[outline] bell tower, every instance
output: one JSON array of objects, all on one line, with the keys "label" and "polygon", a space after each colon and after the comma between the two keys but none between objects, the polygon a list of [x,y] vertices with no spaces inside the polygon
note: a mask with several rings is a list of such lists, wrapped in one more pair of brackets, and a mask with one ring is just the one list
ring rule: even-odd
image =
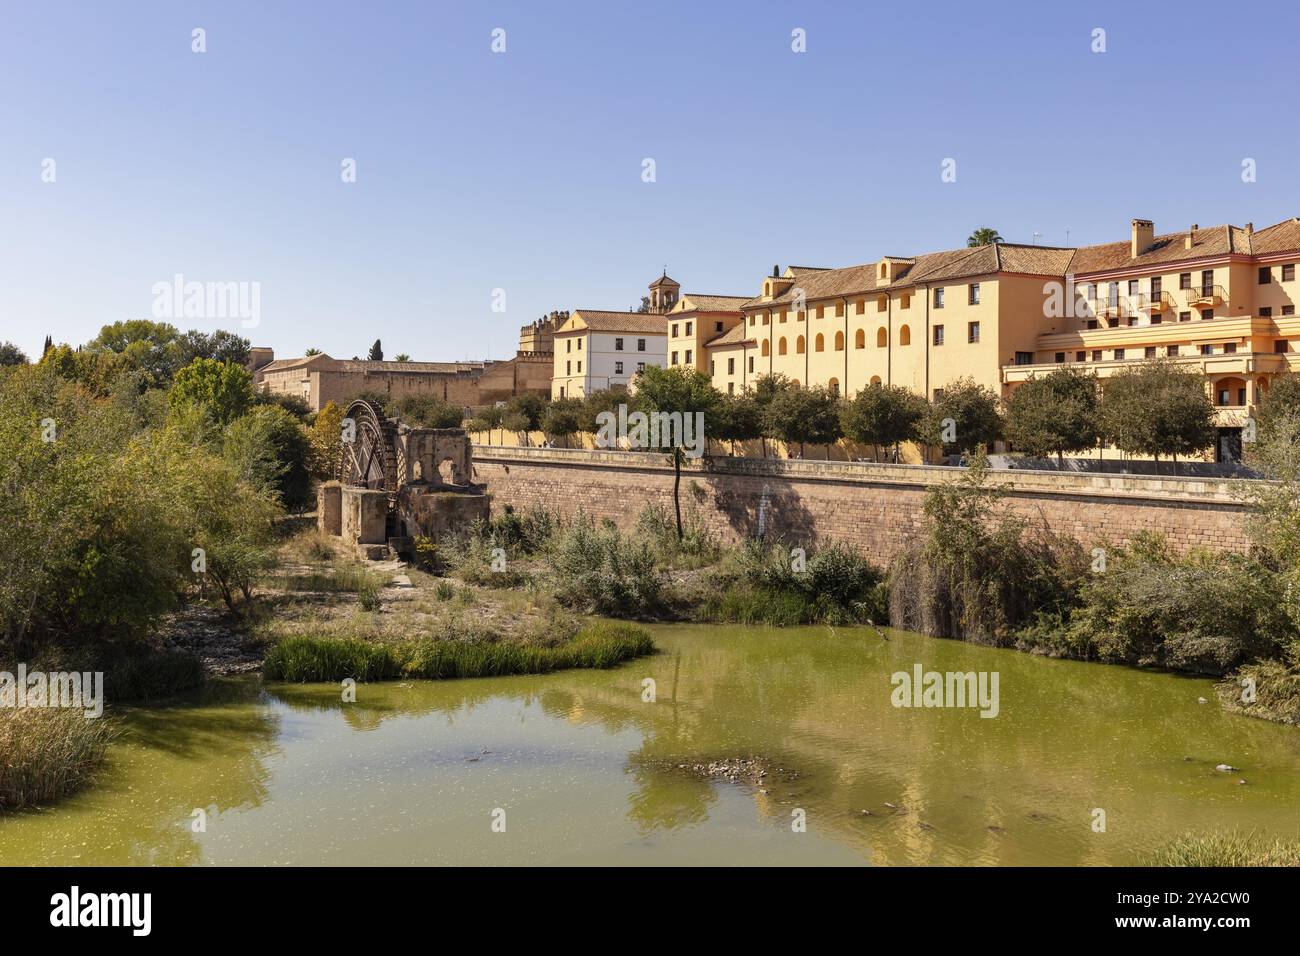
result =
[{"label": "bell tower", "polygon": [[666,268],[662,275],[649,285],[650,312],[658,314],[664,314],[670,311],[678,301],[680,290],[680,284],[666,275]]}]

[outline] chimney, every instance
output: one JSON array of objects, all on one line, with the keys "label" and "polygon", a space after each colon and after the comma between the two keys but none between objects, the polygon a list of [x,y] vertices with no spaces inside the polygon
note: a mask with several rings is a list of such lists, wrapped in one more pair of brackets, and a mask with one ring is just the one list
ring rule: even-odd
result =
[{"label": "chimney", "polygon": [[1254,230],[1253,227],[1253,222],[1248,222],[1245,226],[1244,231],[1246,235],[1253,235]]},{"label": "chimney", "polygon": [[1154,239],[1154,226],[1152,221],[1139,219],[1132,219],[1131,224],[1131,258],[1136,258],[1145,252],[1152,246]]},{"label": "chimney", "polygon": [[1198,228],[1198,224],[1192,224],[1188,234],[1185,239],[1185,249],[1190,250],[1194,247],[1196,232]]}]

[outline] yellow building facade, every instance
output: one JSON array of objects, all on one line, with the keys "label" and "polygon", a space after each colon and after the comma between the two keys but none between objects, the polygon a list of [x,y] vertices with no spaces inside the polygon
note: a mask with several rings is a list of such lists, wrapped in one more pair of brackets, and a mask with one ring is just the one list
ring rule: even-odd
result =
[{"label": "yellow building facade", "polygon": [[1229,438],[1240,429],[1270,377],[1295,365],[1300,342],[1296,266],[1300,259],[1300,220],[1290,219],[1261,230],[1228,225],[1157,235],[1151,221],[1134,219],[1126,241],[1071,249],[1005,243],[904,257],[887,256],[871,263],[840,269],[790,267],[765,278],[759,295],[740,306],[743,333],[730,328],[704,343],[714,385],[723,392],[744,390],[760,375],[780,373],[804,385],[824,385],[848,396],[873,383],[904,386],[932,400],[954,378],[969,377],[1007,398],[1021,382],[1063,364],[1081,364],[1104,378],[1134,362],[1165,356],[1200,372],[1219,413],[1219,426]]}]

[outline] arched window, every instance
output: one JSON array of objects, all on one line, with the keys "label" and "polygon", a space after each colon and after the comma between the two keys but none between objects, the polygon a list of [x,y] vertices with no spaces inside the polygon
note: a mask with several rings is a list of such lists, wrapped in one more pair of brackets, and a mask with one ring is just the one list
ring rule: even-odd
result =
[{"label": "arched window", "polygon": [[761,344],[761,356],[766,357],[770,355],[769,342],[765,339]]},{"label": "arched window", "polygon": [[796,337],[796,354],[804,354],[805,350],[805,339],[803,335]]},{"label": "arched window", "polygon": [[839,383],[837,378],[831,378],[828,383],[828,388],[833,396],[839,396]]},{"label": "arched window", "polygon": [[870,380],[870,385],[875,386],[879,386],[883,383],[879,376],[872,376]]},{"label": "arched window", "polygon": [[908,325],[901,325],[899,333],[899,340],[900,346],[909,346],[911,341],[910,329]]},{"label": "arched window", "polygon": [[844,334],[840,331],[837,331],[835,335],[835,351],[843,351],[845,346]]},{"label": "arched window", "polygon": [[865,348],[865,333],[863,329],[857,329],[855,336],[855,348],[860,349]]},{"label": "arched window", "polygon": [[787,355],[787,341],[785,337],[780,337],[778,344],[778,355]]},{"label": "arched window", "polygon": [[878,328],[876,339],[876,344],[878,348],[885,348],[888,344],[888,332],[884,327]]},{"label": "arched window", "polygon": [[815,343],[814,348],[816,352],[820,352],[824,351],[824,334],[818,333],[815,339]]}]

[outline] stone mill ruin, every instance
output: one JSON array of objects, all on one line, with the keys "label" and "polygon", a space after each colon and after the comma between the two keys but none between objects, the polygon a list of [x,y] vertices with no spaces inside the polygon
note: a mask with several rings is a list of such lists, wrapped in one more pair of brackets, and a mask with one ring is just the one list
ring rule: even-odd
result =
[{"label": "stone mill ruin", "polygon": [[394,554],[409,555],[416,537],[439,538],[479,519],[488,520],[491,501],[483,486],[473,484],[472,443],[461,428],[415,428],[389,418],[376,402],[356,399],[345,412],[343,440],[335,480],[322,484],[318,493],[318,525],[322,532],[341,536],[345,542],[355,545],[367,559],[378,560]]}]

